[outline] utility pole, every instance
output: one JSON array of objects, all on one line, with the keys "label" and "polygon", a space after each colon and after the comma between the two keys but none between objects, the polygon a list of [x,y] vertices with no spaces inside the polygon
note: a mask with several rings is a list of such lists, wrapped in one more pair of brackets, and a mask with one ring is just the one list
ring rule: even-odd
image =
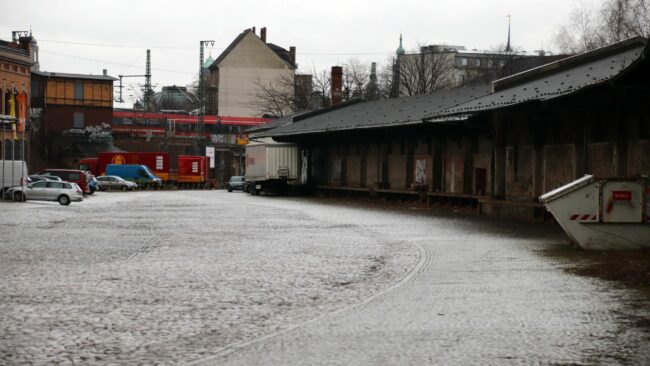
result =
[{"label": "utility pole", "polygon": [[151,50],[147,49],[145,78],[144,95],[144,103],[145,111],[149,112],[153,112],[153,91],[151,85],[151,64],[150,51]]},{"label": "utility pole", "polygon": [[143,101],[146,112],[153,112],[153,95],[154,93],[151,86],[151,62],[150,51],[151,50],[147,49],[146,66],[146,70],[144,75],[118,75],[119,79],[119,98],[118,103],[124,103],[122,92],[123,90],[123,78],[138,77],[145,77],[145,83],[143,97]]},{"label": "utility pole", "polygon": [[197,131],[197,144],[198,154],[202,155],[206,152],[203,151],[204,143],[204,118],[205,112],[204,89],[204,46],[208,45],[213,46],[215,41],[213,39],[208,41],[200,41],[200,53],[199,76],[198,94],[199,106],[198,110]]}]

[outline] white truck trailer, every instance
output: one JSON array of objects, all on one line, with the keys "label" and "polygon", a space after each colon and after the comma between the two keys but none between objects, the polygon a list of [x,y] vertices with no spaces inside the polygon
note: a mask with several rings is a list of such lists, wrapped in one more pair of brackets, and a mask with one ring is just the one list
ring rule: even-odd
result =
[{"label": "white truck trailer", "polygon": [[254,195],[262,191],[269,192],[269,191],[285,195],[289,187],[288,184],[299,179],[300,175],[299,162],[299,149],[296,144],[288,143],[279,143],[274,141],[270,138],[263,138],[256,140],[251,140],[246,147],[246,170],[245,174],[246,186],[245,190]]},{"label": "white truck trailer", "polygon": [[26,162],[21,160],[0,160],[0,201],[4,196],[4,194],[7,189],[18,186],[25,186],[28,182],[28,170]]}]

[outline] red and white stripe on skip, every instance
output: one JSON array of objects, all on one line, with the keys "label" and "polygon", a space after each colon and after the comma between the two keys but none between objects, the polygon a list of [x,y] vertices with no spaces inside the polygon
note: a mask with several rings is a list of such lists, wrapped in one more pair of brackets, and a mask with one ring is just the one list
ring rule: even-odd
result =
[{"label": "red and white stripe on skip", "polygon": [[569,219],[571,221],[596,221],[597,219],[597,215],[595,214],[572,214]]}]

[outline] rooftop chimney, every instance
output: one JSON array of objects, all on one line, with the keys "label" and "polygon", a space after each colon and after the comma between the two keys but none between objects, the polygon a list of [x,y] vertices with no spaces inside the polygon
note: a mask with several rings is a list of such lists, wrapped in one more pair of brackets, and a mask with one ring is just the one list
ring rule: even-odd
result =
[{"label": "rooftop chimney", "polygon": [[266,27],[262,27],[261,29],[261,33],[260,37],[263,42],[266,43],[266,33],[267,29]]},{"label": "rooftop chimney", "polygon": [[342,101],[342,75],[343,71],[341,66],[332,66],[331,71],[331,104],[334,105],[340,104]]},{"label": "rooftop chimney", "polygon": [[107,73],[107,69],[103,69],[103,75],[105,75],[106,77]]},{"label": "rooftop chimney", "polygon": [[295,65],[296,61],[296,47],[294,46],[290,46],[289,51],[289,57],[292,64]]}]

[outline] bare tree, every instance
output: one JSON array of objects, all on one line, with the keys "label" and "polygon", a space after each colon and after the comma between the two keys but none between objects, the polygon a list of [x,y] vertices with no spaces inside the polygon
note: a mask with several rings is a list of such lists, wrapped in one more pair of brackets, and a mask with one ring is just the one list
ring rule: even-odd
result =
[{"label": "bare tree", "polygon": [[343,66],[343,92],[344,100],[359,99],[364,99],[365,87],[369,80],[369,66],[361,62],[355,58],[350,58]]},{"label": "bare tree", "polygon": [[330,73],[326,70],[322,70],[321,72],[316,72],[314,69],[312,73],[313,76],[312,81],[314,97],[315,98],[314,103],[315,108],[320,108],[328,106],[331,104],[331,77]]},{"label": "bare tree", "polygon": [[393,67],[394,59],[393,57],[389,57],[384,64],[379,67],[379,71],[377,76],[378,90],[379,100],[385,100],[390,98],[393,82]]},{"label": "bare tree", "polygon": [[259,89],[250,104],[264,115],[277,116],[279,117],[291,114],[294,110],[295,106],[295,88],[293,75],[283,74],[280,78],[267,82],[257,79],[256,84]]},{"label": "bare tree", "polygon": [[646,38],[650,37],[650,0],[605,0],[599,10],[595,11],[583,5],[574,9],[570,16],[569,22],[560,28],[555,36],[555,42],[562,52],[571,53],[578,53],[590,50],[632,37],[639,36]]},{"label": "bare tree", "polygon": [[399,57],[399,80],[400,94],[412,95],[423,94],[429,94],[442,89],[447,89],[453,86],[454,57],[455,53],[442,49],[440,50],[428,50],[423,52],[406,54]]},{"label": "bare tree", "polygon": [[609,42],[614,42],[637,36],[648,38],[650,35],[650,0],[606,0],[600,12],[602,32]]},{"label": "bare tree", "polygon": [[600,30],[597,14],[586,8],[575,8],[571,14],[569,24],[561,26],[554,40],[556,44],[562,52],[572,54],[580,53],[585,51],[594,49],[602,46],[607,43],[605,38]]}]

